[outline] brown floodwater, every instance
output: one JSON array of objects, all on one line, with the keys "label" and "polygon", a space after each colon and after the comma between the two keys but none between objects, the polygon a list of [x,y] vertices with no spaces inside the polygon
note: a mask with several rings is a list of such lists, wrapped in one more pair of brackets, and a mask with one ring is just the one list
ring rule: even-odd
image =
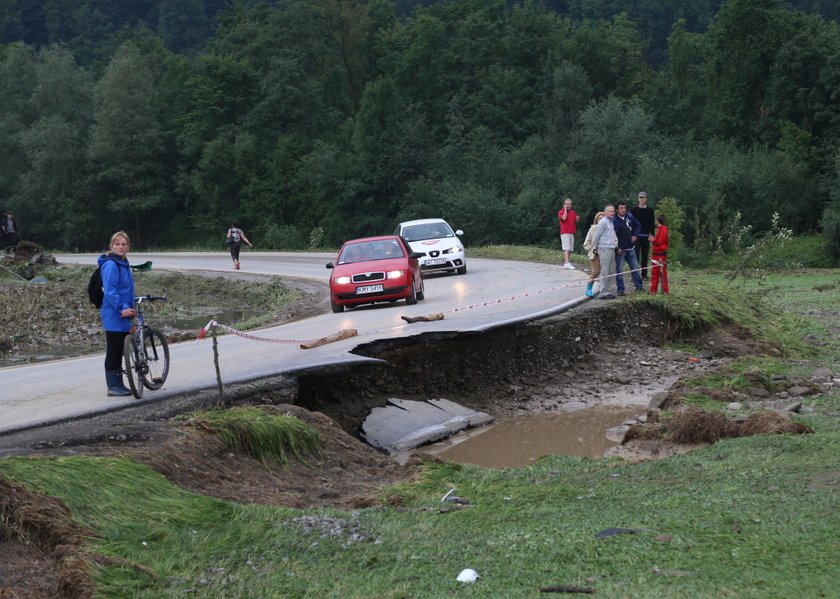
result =
[{"label": "brown floodwater", "polygon": [[644,413],[644,406],[629,407],[603,407],[583,409],[574,411],[501,418],[491,425],[466,431],[441,442],[422,447],[418,451],[456,462],[496,468],[519,467],[529,465],[542,456],[554,454],[561,454],[580,457],[602,457],[607,449],[620,443],[620,438],[612,435],[613,439],[607,437],[607,430],[622,424],[626,420]]}]

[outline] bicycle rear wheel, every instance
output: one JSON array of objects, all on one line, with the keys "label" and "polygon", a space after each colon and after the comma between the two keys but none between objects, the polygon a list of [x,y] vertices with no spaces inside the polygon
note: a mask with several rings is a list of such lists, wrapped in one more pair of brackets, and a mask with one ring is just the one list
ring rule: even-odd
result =
[{"label": "bicycle rear wheel", "polygon": [[142,398],[144,389],[141,379],[141,374],[142,366],[141,359],[137,350],[138,348],[137,338],[134,334],[130,334],[125,337],[123,355],[126,374],[133,396],[138,399]]},{"label": "bicycle rear wheel", "polygon": [[168,377],[170,355],[168,345],[163,335],[158,331],[147,327],[145,331],[144,342],[145,368],[141,369],[142,377],[141,375],[143,385],[150,390],[155,390],[161,388]]}]

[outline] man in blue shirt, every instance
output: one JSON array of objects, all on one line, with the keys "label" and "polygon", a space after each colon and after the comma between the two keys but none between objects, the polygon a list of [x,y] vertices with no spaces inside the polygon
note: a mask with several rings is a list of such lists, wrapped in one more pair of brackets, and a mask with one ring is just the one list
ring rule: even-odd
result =
[{"label": "man in blue shirt", "polygon": [[623,275],[625,262],[630,266],[632,278],[636,291],[643,291],[643,283],[641,277],[639,265],[635,252],[635,244],[638,238],[640,227],[639,221],[628,212],[626,202],[620,200],[617,204],[617,210],[613,223],[618,243],[618,248],[616,252],[616,278],[617,296],[625,296],[625,287]]}]

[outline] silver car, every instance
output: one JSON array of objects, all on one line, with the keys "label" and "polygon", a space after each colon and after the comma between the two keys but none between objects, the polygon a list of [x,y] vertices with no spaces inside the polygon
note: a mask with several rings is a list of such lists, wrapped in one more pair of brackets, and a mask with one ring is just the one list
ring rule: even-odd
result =
[{"label": "silver car", "polygon": [[436,272],[455,272],[461,275],[466,274],[467,270],[464,248],[459,236],[464,234],[461,230],[454,231],[444,219],[435,218],[414,220],[403,222],[398,225],[394,233],[403,237],[408,243],[412,251],[425,254],[419,260],[422,271],[427,273]]}]

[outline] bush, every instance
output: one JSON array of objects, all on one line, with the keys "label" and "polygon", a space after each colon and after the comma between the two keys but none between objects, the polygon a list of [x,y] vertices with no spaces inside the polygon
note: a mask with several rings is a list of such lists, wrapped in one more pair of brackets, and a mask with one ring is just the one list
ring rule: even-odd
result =
[{"label": "bush", "polygon": [[840,263],[840,200],[835,200],[826,207],[823,213],[821,225],[823,229],[824,247],[824,253],[831,264],[836,264]]}]

